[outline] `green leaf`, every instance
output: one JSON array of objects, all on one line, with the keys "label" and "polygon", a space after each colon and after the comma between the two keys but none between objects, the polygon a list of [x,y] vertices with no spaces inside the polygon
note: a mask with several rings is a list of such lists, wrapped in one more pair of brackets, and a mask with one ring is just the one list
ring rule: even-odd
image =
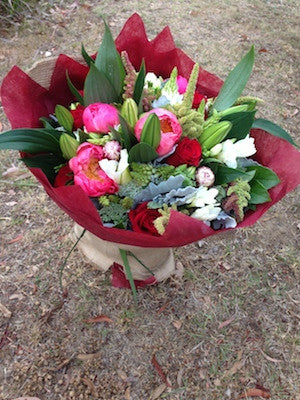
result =
[{"label": "green leaf", "polygon": [[27,129],[29,128],[22,129],[22,128],[5,132],[0,135],[0,150],[6,149],[17,150],[27,152],[32,154],[44,152],[48,152],[56,154],[61,155],[61,152],[59,144],[59,138],[62,132],[56,131],[49,131],[45,129]]},{"label": "green leaf", "polygon": [[247,172],[241,169],[236,168],[236,169],[228,167],[224,165],[221,165],[217,163],[213,163],[215,164],[210,164],[209,167],[211,168],[215,175],[215,185],[219,185],[232,182],[238,178],[240,178],[248,182],[254,177],[255,173],[255,171],[251,171]]},{"label": "green leaf", "polygon": [[119,247],[119,250],[124,266],[127,278],[128,278],[132,292],[133,297],[135,305],[137,305],[137,291],[132,274],[131,269],[129,264],[126,250],[120,249]]},{"label": "green leaf", "polygon": [[71,81],[67,70],[66,73],[66,77],[68,86],[71,92],[77,100],[81,105],[84,105],[84,101],[83,97],[76,88]]},{"label": "green leaf", "polygon": [[296,147],[299,147],[295,142],[288,132],[276,124],[268,120],[259,118],[261,119],[256,119],[252,125],[253,130],[254,129],[261,129],[266,131],[273,135],[278,137],[284,139]]},{"label": "green leaf", "polygon": [[89,67],[90,67],[91,64],[95,62],[95,60],[90,56],[89,55],[86,51],[83,44],[82,44],[81,48],[81,52],[82,56]]},{"label": "green leaf", "polygon": [[244,139],[246,137],[250,130],[253,123],[256,111],[246,111],[242,112],[238,112],[230,114],[221,119],[221,121],[226,120],[226,121],[230,121],[232,123],[232,127],[228,134],[227,133],[226,139],[236,138],[238,140]]},{"label": "green leaf", "polygon": [[144,85],[145,77],[146,73],[145,68],[145,64],[143,59],[141,66],[141,67],[137,76],[135,83],[133,97],[134,100],[138,106],[140,102],[142,97]]},{"label": "green leaf", "polygon": [[111,33],[108,26],[104,20],[105,30],[102,42],[100,47],[95,61],[95,65],[99,71],[100,71],[106,76],[113,87],[118,98],[120,96],[124,86],[125,70],[120,56],[117,50]]},{"label": "green leaf", "polygon": [[110,133],[114,140],[118,141],[121,145],[122,143],[122,137],[119,131],[118,132],[115,128],[111,127],[110,128]]},{"label": "green leaf", "polygon": [[137,140],[134,134],[132,129],[125,119],[123,118],[121,114],[119,114],[119,118],[122,131],[120,134],[123,141],[124,145],[128,151],[137,143]]},{"label": "green leaf", "polygon": [[265,189],[269,189],[277,185],[280,181],[280,180],[275,172],[270,169],[266,167],[255,165],[247,167],[247,171],[255,171],[255,175],[254,179],[260,183]]},{"label": "green leaf", "polygon": [[250,50],[235,67],[229,74],[224,83],[213,105],[214,109],[221,111],[225,110],[234,104],[237,99],[241,94],[246,85],[251,74],[254,62],[254,46],[252,46]]},{"label": "green leaf", "polygon": [[108,79],[103,72],[99,71],[92,63],[90,69],[85,81],[84,88],[84,106],[98,102],[107,103],[109,104],[117,101],[118,97],[114,88],[111,84]]},{"label": "green leaf", "polygon": [[45,129],[50,130],[55,130],[55,127],[52,125],[55,124],[57,125],[55,121],[54,123],[54,120],[50,118],[42,117],[38,119],[40,120],[38,121],[41,121]]},{"label": "green leaf", "polygon": [[61,164],[65,163],[65,159],[62,157],[56,155],[50,154],[43,154],[39,155],[35,155],[30,157],[25,157],[20,160],[26,164],[29,168],[39,168],[44,172],[48,179],[51,184],[53,184],[56,175],[55,168],[57,166]]},{"label": "green leaf", "polygon": [[145,143],[138,143],[131,148],[129,152],[129,156],[128,161],[129,163],[134,162],[140,162],[147,163],[157,158],[158,156],[157,152],[149,145]]},{"label": "green leaf", "polygon": [[159,144],[161,139],[161,135],[160,122],[158,117],[155,113],[151,113],[147,118],[144,124],[141,134],[141,138],[140,140],[141,142],[149,144],[152,148],[156,149]]},{"label": "green leaf", "polygon": [[270,196],[267,190],[260,182],[255,179],[253,179],[250,183],[251,188],[250,192],[251,198],[249,201],[250,204],[261,204],[267,202],[271,200]]},{"label": "green leaf", "polygon": [[71,113],[68,109],[61,105],[56,105],[55,110],[55,115],[58,121],[59,125],[60,125],[68,132],[72,132],[73,125],[74,119]]}]

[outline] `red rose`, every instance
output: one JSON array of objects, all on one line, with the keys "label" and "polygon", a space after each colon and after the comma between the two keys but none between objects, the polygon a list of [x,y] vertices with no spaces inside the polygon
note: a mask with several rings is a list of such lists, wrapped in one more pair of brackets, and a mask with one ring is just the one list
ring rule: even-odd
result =
[{"label": "red rose", "polygon": [[86,108],[82,105],[78,104],[75,110],[72,110],[70,111],[74,119],[74,121],[73,125],[74,129],[82,128],[83,126],[83,120],[82,118],[83,112],[85,109]]},{"label": "red rose", "polygon": [[73,173],[69,167],[69,165],[67,164],[65,165],[59,169],[58,173],[55,178],[53,187],[57,187],[64,186],[70,182],[73,178]]},{"label": "red rose", "polygon": [[206,96],[199,93],[200,92],[195,92],[194,95],[192,108],[198,108],[200,104],[203,99],[204,99],[206,103],[207,100],[207,97]]},{"label": "red rose", "polygon": [[155,227],[153,222],[161,215],[157,209],[148,209],[147,206],[148,202],[144,202],[139,204],[137,208],[129,211],[129,218],[132,226],[132,230],[136,232],[147,233],[156,236],[160,236]]},{"label": "red rose", "polygon": [[201,146],[196,139],[191,139],[184,137],[178,145],[175,151],[172,155],[168,157],[166,161],[167,163],[176,167],[180,165],[185,164],[192,166],[198,166],[200,162],[201,158],[202,150]]}]

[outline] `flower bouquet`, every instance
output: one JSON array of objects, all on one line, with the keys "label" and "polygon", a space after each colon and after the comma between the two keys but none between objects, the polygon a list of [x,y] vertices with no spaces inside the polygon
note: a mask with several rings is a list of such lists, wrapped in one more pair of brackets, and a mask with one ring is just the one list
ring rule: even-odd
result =
[{"label": "flower bouquet", "polygon": [[[106,24],[102,43],[96,55],[90,56],[82,46],[82,61],[62,55],[42,67],[38,66],[28,75],[15,66],[4,78],[1,89],[2,104],[13,129],[0,135],[0,149],[15,149],[21,151],[22,160],[44,187],[49,196],[77,223],[76,232],[79,238],[83,229],[87,231],[86,254],[91,255],[95,246],[98,263],[114,264],[113,283],[117,286],[128,285],[128,281],[120,280],[123,265],[132,289],[138,284],[152,283],[168,276],[174,262],[169,248],[182,246],[229,229],[251,225],[288,192],[300,183],[300,155],[288,133],[270,121],[254,118],[260,99],[241,96],[252,70],[254,59],[254,47],[248,52],[231,72],[225,82],[203,69],[175,46],[168,26],[154,40],[148,41],[142,19],[135,13],[126,23],[115,42]],[[161,275],[162,264],[167,268]]]}]

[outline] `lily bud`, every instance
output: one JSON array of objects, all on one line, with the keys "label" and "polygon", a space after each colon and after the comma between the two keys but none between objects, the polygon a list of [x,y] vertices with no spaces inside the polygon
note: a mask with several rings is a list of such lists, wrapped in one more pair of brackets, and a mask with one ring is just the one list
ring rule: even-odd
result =
[{"label": "lily bud", "polygon": [[78,141],[69,135],[69,134],[64,133],[60,136],[59,141],[60,147],[64,158],[68,160],[72,158],[76,155],[77,149],[80,145]]},{"label": "lily bud", "polygon": [[131,98],[129,98],[124,101],[124,102],[121,109],[121,114],[123,117],[131,127],[134,127],[138,119],[138,108],[136,102]]}]

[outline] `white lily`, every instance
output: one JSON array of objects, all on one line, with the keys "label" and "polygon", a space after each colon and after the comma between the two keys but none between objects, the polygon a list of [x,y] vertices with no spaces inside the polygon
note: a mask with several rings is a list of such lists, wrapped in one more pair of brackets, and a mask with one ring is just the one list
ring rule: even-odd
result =
[{"label": "white lily", "polygon": [[256,149],[254,145],[254,138],[250,138],[248,134],[245,138],[234,143],[232,139],[229,139],[222,143],[222,150],[216,156],[219,160],[225,163],[228,167],[233,168],[237,168],[237,163],[236,159],[239,157],[247,157],[252,155],[256,153]]},{"label": "white lily", "polygon": [[99,165],[102,170],[112,179],[117,183],[121,183],[121,180],[123,172],[125,172],[129,165],[128,160],[128,153],[126,149],[122,149],[120,153],[120,159],[119,161],[113,160],[103,159],[99,161]]},{"label": "white lily", "polygon": [[190,201],[190,206],[194,207],[198,207],[200,208],[205,206],[206,205],[211,205],[216,204],[216,200],[215,197],[216,197],[218,193],[218,189],[214,188],[208,189],[208,187],[200,186],[197,191],[195,195]]},{"label": "white lily", "polygon": [[217,218],[218,214],[222,211],[221,207],[216,207],[212,204],[209,204],[204,207],[200,208],[197,208],[190,216],[199,220],[206,221],[211,221]]}]

